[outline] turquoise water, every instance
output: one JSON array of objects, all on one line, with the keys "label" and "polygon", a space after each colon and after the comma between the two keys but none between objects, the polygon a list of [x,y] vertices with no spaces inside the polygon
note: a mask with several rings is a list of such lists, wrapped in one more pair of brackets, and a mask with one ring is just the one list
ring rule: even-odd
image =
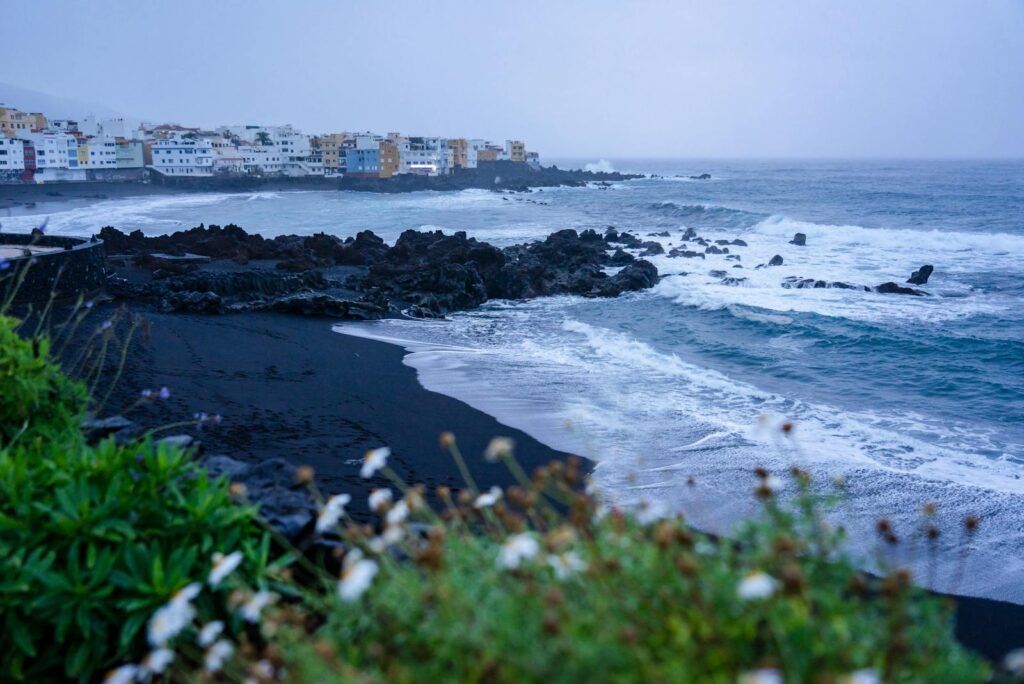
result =
[{"label": "turquoise water", "polygon": [[[499,245],[534,239],[558,229],[615,226],[644,234],[669,231],[672,237],[649,237],[675,247],[688,226],[710,239],[743,239],[749,246],[731,248],[740,263],[709,254],[707,261],[653,257],[663,280],[654,290],[607,301],[564,297],[516,303],[498,302],[443,322],[395,321],[342,326],[343,331],[402,343],[425,386],[465,400],[559,448],[580,452],[598,462],[594,477],[609,499],[626,506],[648,498],[662,498],[716,530],[754,510],[749,495],[754,465],[807,467],[822,484],[838,474],[848,478],[851,496],[836,514],[872,564],[878,561],[870,524],[884,514],[909,534],[920,525],[917,512],[924,501],[939,501],[945,551],[954,555],[962,541],[956,527],[967,512],[984,515],[965,586],[951,587],[939,576],[938,588],[1024,601],[1024,369],[1024,162],[785,162],[609,160],[614,169],[666,176],[711,173],[711,181],[671,177],[615,183],[612,187],[545,189],[521,196],[474,191],[393,196],[313,192],[135,198],[47,210],[54,232],[90,233],[107,224],[156,234],[197,224],[233,222],[264,234],[327,232],[344,236],[368,227],[391,241],[406,227],[457,229]],[[787,276],[873,285],[903,280],[924,263],[936,266],[923,298],[840,289],[794,290],[780,286]],[[26,227],[40,218],[36,214],[0,218],[6,227]],[[739,285],[723,285],[712,269],[748,279]],[[782,267],[754,270],[777,253],[785,258]],[[807,234],[807,247],[788,244],[795,232]],[[776,428],[792,420],[797,429],[786,437]],[[579,166],[591,160],[567,160],[561,166]],[[683,486],[692,475],[698,487]]]}]

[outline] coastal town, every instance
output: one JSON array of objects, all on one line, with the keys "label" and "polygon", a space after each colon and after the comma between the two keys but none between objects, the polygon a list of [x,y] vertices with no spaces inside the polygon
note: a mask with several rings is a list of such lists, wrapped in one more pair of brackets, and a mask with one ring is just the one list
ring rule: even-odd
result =
[{"label": "coastal town", "polygon": [[41,112],[27,112],[0,103],[0,184],[30,184],[91,181],[136,182],[148,179],[200,178],[335,177],[386,179],[402,175],[443,176],[478,167],[481,162],[508,161],[539,167],[539,154],[527,150],[523,141],[510,139],[499,145],[484,139],[408,136],[399,133],[339,132],[309,135],[291,126],[232,125],[209,129],[169,123],[156,124],[122,118],[102,118],[90,115],[79,120],[52,118]]}]

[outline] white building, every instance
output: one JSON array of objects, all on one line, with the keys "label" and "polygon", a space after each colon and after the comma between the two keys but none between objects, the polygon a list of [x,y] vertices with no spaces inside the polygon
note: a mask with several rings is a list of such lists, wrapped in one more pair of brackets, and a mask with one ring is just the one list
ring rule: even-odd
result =
[{"label": "white building", "polygon": [[127,139],[141,139],[140,122],[118,117],[99,119],[91,114],[78,121],[78,130],[88,136],[100,136],[119,137]]},{"label": "white building", "polygon": [[290,125],[280,126],[267,126],[246,125],[242,126],[222,126],[216,131],[230,141],[236,140],[242,143],[238,147],[248,171],[266,174],[279,174],[292,176],[323,175],[324,171],[322,161],[314,161],[309,137]]},{"label": "white building", "polygon": [[472,139],[468,141],[467,148],[467,168],[477,168],[478,164],[478,151],[481,150],[486,149],[491,145],[490,141],[482,139]]},{"label": "white building", "polygon": [[30,142],[34,148],[36,169],[62,169],[75,168],[79,167],[77,152],[78,142],[75,137],[62,132],[45,131],[25,133],[21,135],[24,140]]},{"label": "white building", "polygon": [[152,146],[153,169],[162,174],[175,177],[186,176],[212,176],[214,165],[214,153],[210,141],[194,137],[176,136],[176,137],[155,141]]},{"label": "white building", "polygon": [[245,173],[246,169],[243,155],[237,147],[231,146],[215,146],[214,153],[214,171],[227,174],[240,174]]},{"label": "white building", "polygon": [[56,131],[65,132],[78,132],[78,121],[67,119],[49,119],[49,128]]},{"label": "white building", "polygon": [[96,136],[79,143],[78,168],[95,169],[109,169],[117,168],[117,148],[115,138],[108,136]]},{"label": "white building", "polygon": [[24,158],[24,141],[16,138],[10,138],[0,135],[0,175],[5,175],[4,172],[20,172],[25,169]]},{"label": "white building", "polygon": [[448,138],[409,137],[406,144],[399,146],[399,166],[398,173],[411,173],[429,175],[444,175],[450,172]]},{"label": "white building", "polygon": [[238,152],[242,158],[244,170],[248,173],[263,175],[279,175],[283,173],[288,162],[286,157],[273,145],[251,145],[247,146],[238,146]]}]

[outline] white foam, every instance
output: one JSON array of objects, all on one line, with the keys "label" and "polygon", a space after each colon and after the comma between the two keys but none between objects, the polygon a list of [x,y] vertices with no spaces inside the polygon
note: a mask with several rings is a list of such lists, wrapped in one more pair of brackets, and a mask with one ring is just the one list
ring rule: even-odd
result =
[{"label": "white foam", "polygon": [[[703,526],[720,532],[754,511],[752,468],[763,465],[781,471],[795,464],[811,471],[819,483],[838,473],[850,478],[852,496],[838,516],[850,528],[867,565],[874,550],[873,520],[886,514],[901,531],[914,524],[921,503],[940,500],[954,526],[956,516],[980,512],[986,516],[986,533],[1005,537],[980,537],[975,553],[987,566],[956,587],[949,576],[933,578],[937,588],[1024,602],[1024,590],[1013,584],[1011,573],[1023,570],[1024,540],[1006,544],[1005,535],[1016,528],[1016,511],[1024,501],[1024,486],[1015,463],[973,455],[971,449],[991,437],[971,426],[939,424],[909,410],[896,416],[844,411],[768,392],[662,352],[631,336],[562,317],[575,298],[555,298],[522,304],[503,304],[441,322],[392,321],[337,326],[338,331],[397,343],[411,351],[404,362],[416,369],[423,386],[461,399],[559,449],[581,454],[597,462],[595,477],[604,494],[626,507],[655,496],[683,510]],[[784,417],[798,427],[786,437],[777,429]],[[683,485],[690,474],[700,482],[695,491]]]},{"label": "white foam", "polygon": [[584,170],[588,172],[601,173],[613,173],[615,170],[613,165],[608,159],[601,159],[596,162],[588,163],[584,166]]},{"label": "white foam", "polygon": [[[728,245],[731,254],[740,256],[742,268],[733,268],[736,263],[722,255],[707,254],[705,260],[663,257],[648,257],[664,274],[684,270],[687,274],[663,278],[655,292],[680,304],[707,309],[727,309],[735,315],[750,317],[750,307],[777,312],[802,312],[869,322],[953,321],[981,314],[998,314],[1016,307],[1016,299],[999,292],[980,289],[971,283],[978,273],[1024,269],[1024,237],[1008,234],[980,234],[961,232],[876,229],[853,226],[832,226],[796,221],[781,216],[759,222],[746,232],[734,229],[701,229],[700,234],[709,239],[731,239],[741,235],[748,247]],[[843,282],[870,288],[891,280],[902,284],[911,272],[927,262],[936,266],[935,274],[923,289],[934,296],[917,297],[833,288],[786,289],[781,286],[787,277]],[[724,270],[728,276],[747,279],[741,285],[725,285],[709,271]],[[797,231],[807,235],[807,247],[792,245],[787,242]],[[783,266],[755,269],[777,254],[784,258]],[[681,244],[678,236],[660,240],[666,249]],[[689,248],[703,251],[702,246],[689,244]]]}]

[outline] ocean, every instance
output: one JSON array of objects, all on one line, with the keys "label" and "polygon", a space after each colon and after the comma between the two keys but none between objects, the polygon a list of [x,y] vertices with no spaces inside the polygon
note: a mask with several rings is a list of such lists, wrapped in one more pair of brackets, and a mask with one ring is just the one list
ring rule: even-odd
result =
[{"label": "ocean", "polygon": [[[464,401],[553,446],[594,460],[594,479],[606,500],[626,507],[657,499],[682,511],[699,526],[721,533],[756,510],[753,468],[763,466],[781,475],[794,465],[809,471],[820,490],[845,492],[829,520],[848,529],[852,547],[869,569],[896,562],[913,565],[919,581],[940,590],[1024,602],[1024,312],[1024,162],[946,161],[728,161],[619,159],[599,162],[602,167],[657,176],[600,187],[539,189],[526,194],[500,194],[484,190],[396,195],[331,192],[166,195],[40,206],[0,219],[4,229],[29,229],[46,215],[54,234],[91,234],[105,225],[157,234],[208,223],[233,223],[265,235],[324,231],[342,237],[369,228],[391,242],[406,228],[458,230],[500,246],[541,238],[561,228],[625,229],[670,247],[680,245],[682,231],[690,227],[706,238],[747,242],[706,260],[650,256],[663,276],[656,288],[610,300],[558,297],[522,302],[497,301],[443,321],[395,320],[337,326],[338,331],[400,344],[425,387]],[[903,282],[924,263],[936,267],[922,297],[839,289],[788,289],[781,286],[788,276],[873,286],[888,281]],[[892,547],[879,540],[873,528],[881,516],[888,519],[902,542]],[[973,513],[982,519],[978,533],[967,534],[961,521]],[[943,533],[933,545],[925,540],[924,527],[934,521]],[[928,501],[938,505],[934,520],[925,520],[920,508]],[[560,166],[579,166],[596,160],[554,160]],[[807,235],[806,247],[789,243],[797,231]],[[754,269],[777,254],[782,266]],[[729,286],[713,269],[744,280]]]}]

